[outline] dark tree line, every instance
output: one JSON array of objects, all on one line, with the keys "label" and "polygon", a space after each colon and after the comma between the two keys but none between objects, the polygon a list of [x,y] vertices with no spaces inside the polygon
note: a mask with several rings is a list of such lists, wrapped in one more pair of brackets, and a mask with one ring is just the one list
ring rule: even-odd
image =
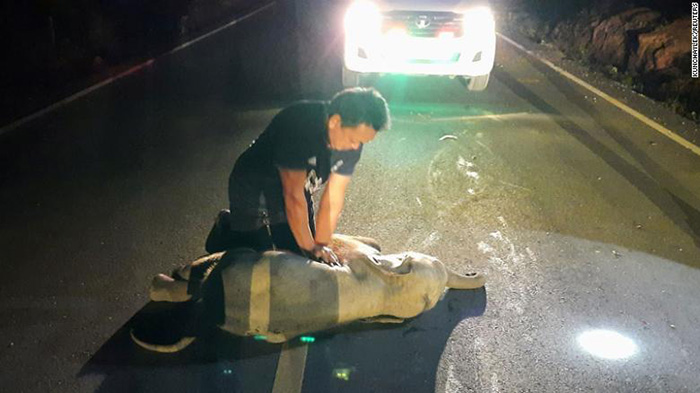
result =
[{"label": "dark tree line", "polygon": [[0,34],[3,45],[3,60],[0,64],[0,106],[0,120],[6,121],[31,112],[80,87],[80,83],[93,76],[110,72],[111,66],[128,64],[158,53],[192,34],[205,30],[264,0],[4,0],[0,6]]}]

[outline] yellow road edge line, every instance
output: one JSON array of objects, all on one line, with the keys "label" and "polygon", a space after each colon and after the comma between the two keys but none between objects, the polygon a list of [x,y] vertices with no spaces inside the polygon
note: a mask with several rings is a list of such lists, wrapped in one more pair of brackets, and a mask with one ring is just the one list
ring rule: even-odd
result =
[{"label": "yellow road edge line", "polygon": [[658,123],[607,94],[566,71],[555,65],[551,62],[536,55],[519,44],[501,33],[497,33],[497,35],[515,47],[540,61],[562,75],[601,97],[625,112],[684,147],[688,149],[696,155],[700,156],[700,148],[691,142]]},{"label": "yellow road edge line", "polygon": [[284,343],[281,351],[275,376],[275,380],[272,389],[272,393],[300,393],[302,389],[306,362],[309,347],[305,344],[290,348],[288,343]]},{"label": "yellow road edge line", "polygon": [[233,20],[228,23],[202,35],[180,45],[164,53],[158,57],[148,59],[116,75],[107,78],[95,84],[68,96],[33,113],[0,127],[0,136],[34,120],[56,110],[97,90],[127,76],[134,74],[142,69],[152,65],[158,59],[175,53],[189,46],[243,21],[275,5],[277,1],[273,1],[247,14]]}]

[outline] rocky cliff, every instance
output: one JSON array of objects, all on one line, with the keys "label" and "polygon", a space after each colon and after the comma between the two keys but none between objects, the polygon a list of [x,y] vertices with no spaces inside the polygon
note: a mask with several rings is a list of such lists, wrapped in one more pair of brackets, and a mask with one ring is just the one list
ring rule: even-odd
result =
[{"label": "rocky cliff", "polygon": [[608,75],[650,97],[666,102],[679,112],[696,121],[700,120],[700,80],[690,78],[691,24],[689,3],[687,12],[670,12],[656,2],[648,6],[640,6],[634,3],[620,4],[607,0],[583,3],[569,12],[554,12],[537,9],[534,1],[522,1],[508,17],[511,26],[517,26],[522,33],[539,42],[549,42],[571,57],[588,63],[592,66],[604,70]]}]

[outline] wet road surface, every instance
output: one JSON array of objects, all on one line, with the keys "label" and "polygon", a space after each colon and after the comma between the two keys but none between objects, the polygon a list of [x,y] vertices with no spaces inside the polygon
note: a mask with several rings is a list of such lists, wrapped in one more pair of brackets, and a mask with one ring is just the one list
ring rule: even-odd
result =
[{"label": "wet road surface", "polygon": [[[394,127],[366,147],[348,194],[339,232],[375,237],[387,252],[418,251],[434,255],[456,270],[488,273],[487,290],[450,292],[435,309],[406,324],[379,327],[356,326],[318,335],[312,344],[290,343],[306,352],[302,392],[407,392],[529,392],[595,391],[694,392],[700,384],[696,371],[700,350],[700,270],[700,158],[499,39],[496,65],[489,88],[483,94],[469,94],[455,79],[384,77],[375,84],[390,102]],[[218,209],[226,206],[226,182],[232,163],[282,106],[299,98],[327,98],[340,88],[338,35],[331,34],[339,14],[329,6],[316,8],[280,2],[273,9],[175,54],[157,60],[151,67],[0,137],[0,258],[4,272],[0,288],[2,385],[13,391],[43,392],[202,391],[273,392],[281,347],[217,333],[177,355],[153,355],[133,346],[127,336],[131,321],[145,308],[150,277],[203,255],[203,241]],[[622,97],[649,116],[662,119],[670,126],[682,121],[650,102]],[[587,341],[584,333],[603,329],[624,336],[599,335]]]}]

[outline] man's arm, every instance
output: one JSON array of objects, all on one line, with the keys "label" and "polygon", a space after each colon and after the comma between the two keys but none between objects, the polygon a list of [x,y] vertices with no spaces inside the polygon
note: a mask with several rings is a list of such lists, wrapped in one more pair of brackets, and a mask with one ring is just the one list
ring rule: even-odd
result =
[{"label": "man's arm", "polygon": [[331,173],[320,202],[318,213],[316,220],[316,243],[326,245],[330,243],[331,237],[335,230],[344,205],[344,198],[347,187],[352,177],[335,173]]},{"label": "man's arm", "polygon": [[304,187],[306,180],[306,170],[300,170],[288,169],[278,168],[282,182],[285,210],[290,228],[295,239],[299,247],[305,250],[312,250],[315,245],[314,239],[309,224],[308,209],[304,191]]}]

